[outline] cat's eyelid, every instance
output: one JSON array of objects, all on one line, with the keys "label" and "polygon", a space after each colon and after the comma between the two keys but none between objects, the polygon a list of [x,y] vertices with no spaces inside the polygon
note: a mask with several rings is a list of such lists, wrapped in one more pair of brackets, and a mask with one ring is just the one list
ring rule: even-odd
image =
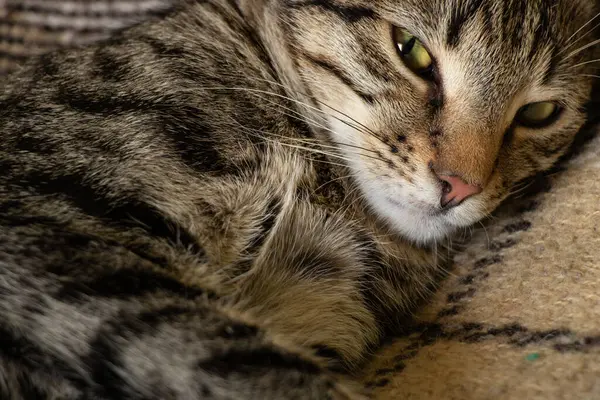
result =
[{"label": "cat's eyelid", "polygon": [[569,102],[564,98],[568,98],[567,94],[564,89],[544,88],[533,88],[527,91],[527,92],[520,101],[521,105],[519,107],[535,103],[548,102],[555,103],[558,107],[563,108],[569,108]]}]

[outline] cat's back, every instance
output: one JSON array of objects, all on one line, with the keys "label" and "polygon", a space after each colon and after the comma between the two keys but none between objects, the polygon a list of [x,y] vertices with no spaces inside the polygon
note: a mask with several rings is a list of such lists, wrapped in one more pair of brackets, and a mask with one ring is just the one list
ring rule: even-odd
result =
[{"label": "cat's back", "polygon": [[[275,126],[282,127],[281,113],[273,112],[273,104],[281,103],[281,92],[265,53],[234,7],[218,2],[191,3],[175,11],[165,19],[140,25],[100,44],[44,55],[7,79],[0,92],[0,158],[4,172],[0,178],[4,198],[20,190],[34,196],[67,196],[86,197],[85,204],[101,198],[110,204],[132,196],[140,198],[151,188],[164,194],[146,193],[144,203],[165,196],[170,187],[172,198],[191,185],[233,171],[261,156],[255,145],[263,140],[260,132]],[[261,93],[271,96],[268,101],[262,100]]]},{"label": "cat's back", "polygon": [[[235,196],[245,193],[241,183],[254,174],[252,167],[258,168],[275,154],[267,149],[261,132],[276,126],[280,129],[287,124],[273,109],[282,96],[265,53],[235,8],[221,1],[196,3],[192,2],[175,10],[163,20],[146,22],[98,45],[60,51],[40,57],[7,79],[0,93],[0,254],[6,254],[28,235],[37,242],[35,248],[42,254],[44,248],[57,252],[56,258],[68,257],[62,245],[66,236],[75,235],[117,249],[123,247],[141,262],[186,267],[190,258],[194,265],[204,265],[208,259],[222,259],[223,248],[231,245],[200,248],[199,242],[211,243],[217,234],[206,233],[206,226],[215,220],[216,207],[224,204],[223,193],[229,183]],[[261,101],[260,93],[274,93],[269,102]],[[259,220],[265,198],[260,201],[254,219]],[[28,257],[24,252],[15,251],[22,260]]]},{"label": "cat's back", "polygon": [[[120,264],[165,274],[183,285],[229,293],[232,278],[246,271],[261,252],[286,255],[285,244],[266,240],[278,219],[293,228],[282,234],[292,242],[314,244],[315,226],[322,226],[323,244],[333,240],[332,246],[344,248],[349,242],[349,252],[354,253],[354,225],[342,221],[341,213],[325,224],[327,210],[340,209],[345,189],[331,176],[327,162],[313,162],[323,154],[300,153],[313,140],[286,93],[257,36],[230,2],[191,2],[162,20],[139,25],[97,45],[61,51],[42,56],[11,76],[0,94],[0,257],[23,277],[56,263],[68,266],[64,279],[78,281],[83,273],[87,280],[101,279]],[[316,188],[324,200],[319,207],[312,204]],[[97,260],[109,255],[110,265]],[[82,262],[86,267],[71,275]],[[149,283],[149,290],[162,286]]]}]

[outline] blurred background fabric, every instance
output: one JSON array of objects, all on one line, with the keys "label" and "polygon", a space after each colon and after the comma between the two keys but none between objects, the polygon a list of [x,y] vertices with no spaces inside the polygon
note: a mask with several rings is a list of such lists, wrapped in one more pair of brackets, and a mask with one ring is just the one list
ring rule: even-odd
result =
[{"label": "blurred background fabric", "polygon": [[4,75],[14,70],[29,56],[43,53],[56,48],[79,45],[105,38],[113,32],[154,16],[159,16],[169,9],[177,0],[10,0],[0,0],[0,75]]}]

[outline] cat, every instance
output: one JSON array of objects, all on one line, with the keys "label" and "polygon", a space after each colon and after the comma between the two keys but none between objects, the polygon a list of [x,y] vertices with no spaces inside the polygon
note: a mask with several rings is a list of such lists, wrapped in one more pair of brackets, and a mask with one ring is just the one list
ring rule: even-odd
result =
[{"label": "cat", "polygon": [[596,4],[582,0],[186,0],[166,16],[131,27],[101,43],[40,56],[5,81],[0,100],[0,397],[4,399],[359,399],[365,394],[346,377],[364,363],[388,330],[395,330],[446,273],[446,261],[439,251],[454,234],[487,216],[526,178],[552,167],[569,149],[584,121],[594,82]]}]

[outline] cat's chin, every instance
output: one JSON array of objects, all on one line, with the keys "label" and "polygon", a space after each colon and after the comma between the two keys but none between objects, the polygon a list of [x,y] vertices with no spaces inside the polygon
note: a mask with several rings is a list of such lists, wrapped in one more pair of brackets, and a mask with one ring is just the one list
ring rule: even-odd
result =
[{"label": "cat's chin", "polygon": [[441,241],[454,233],[459,228],[450,223],[446,214],[440,211],[435,211],[426,207],[421,208],[415,207],[406,207],[393,200],[375,196],[369,196],[368,199],[375,212],[387,222],[390,227],[407,239],[421,245],[426,245]]},{"label": "cat's chin", "polygon": [[373,182],[361,182],[364,196],[374,212],[380,217],[395,231],[408,240],[420,245],[427,245],[442,241],[455,234],[458,230],[472,225],[481,219],[482,215],[479,211],[481,204],[476,200],[469,199],[459,206],[446,210],[441,209],[434,201],[427,201],[428,190],[424,188],[419,191],[422,197],[415,201],[415,196],[408,193],[394,197],[390,196],[386,187]]}]

